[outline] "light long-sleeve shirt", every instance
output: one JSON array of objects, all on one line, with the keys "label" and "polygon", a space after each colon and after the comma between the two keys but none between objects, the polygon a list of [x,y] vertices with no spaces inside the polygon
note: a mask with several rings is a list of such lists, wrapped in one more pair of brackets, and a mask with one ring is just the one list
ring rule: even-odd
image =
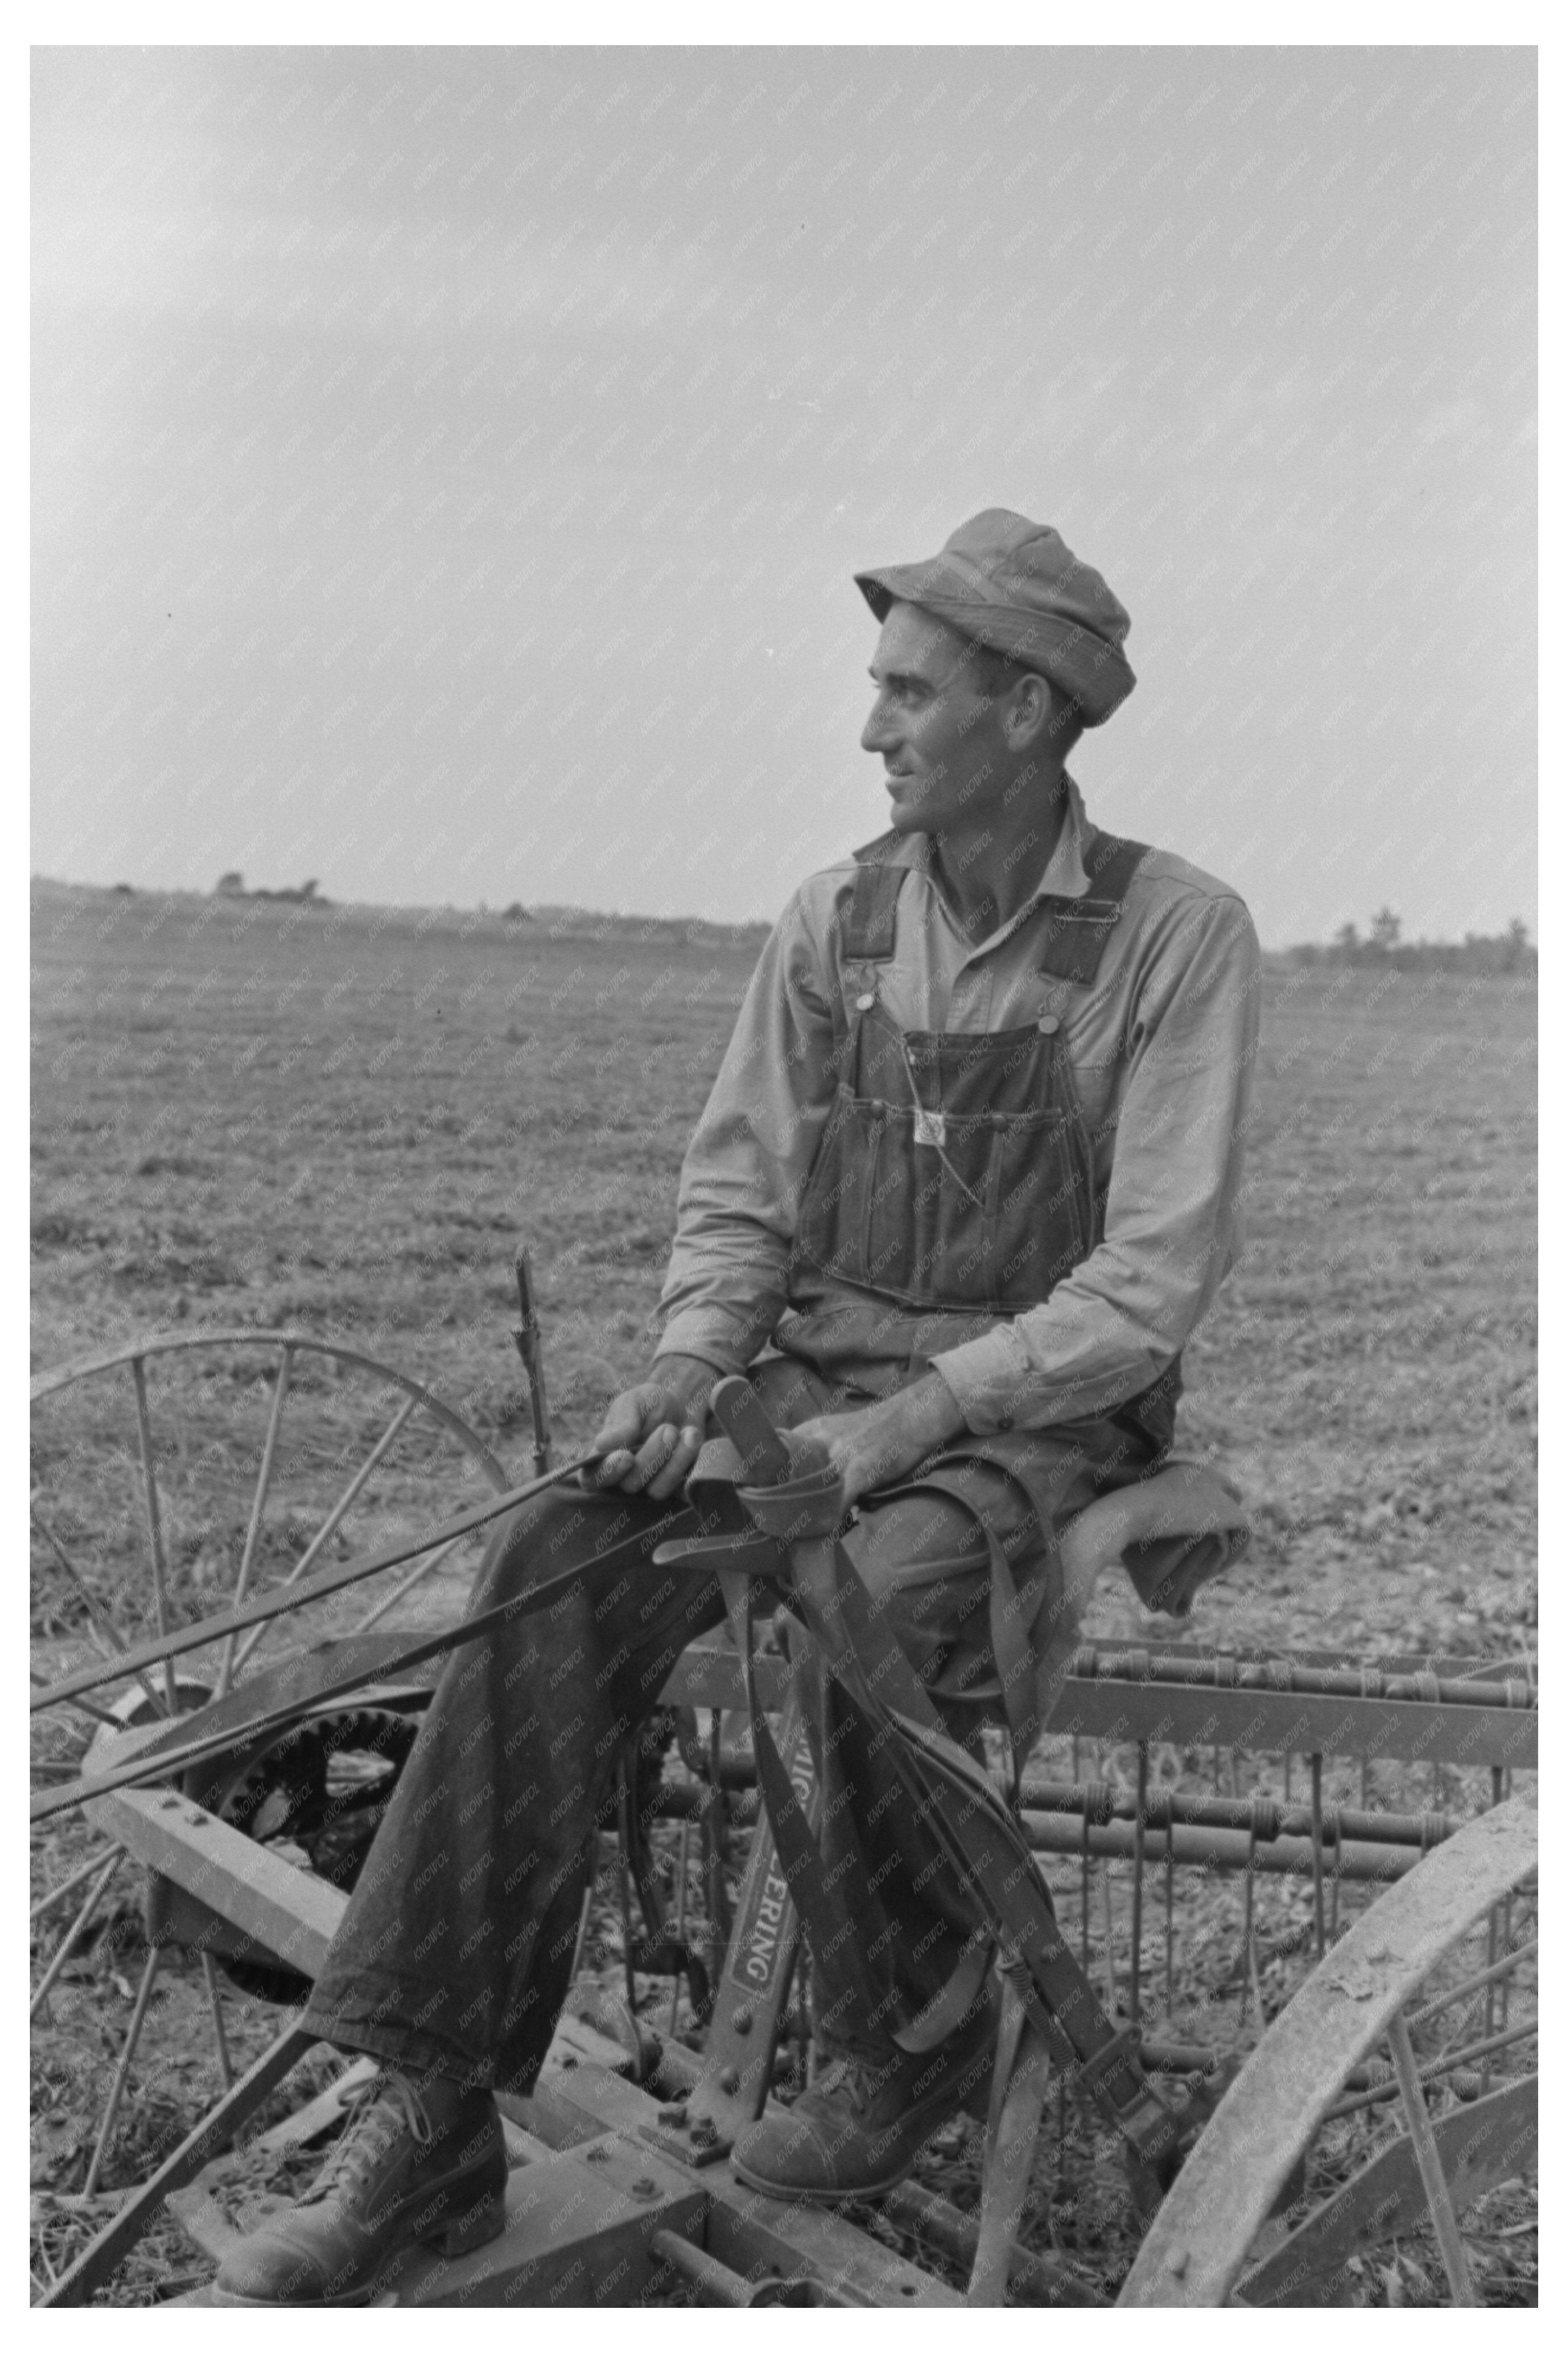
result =
[{"label": "light long-sleeve shirt", "polygon": [[[880,1007],[905,1030],[989,1032],[1058,1018],[1105,1202],[1102,1238],[1043,1303],[1013,1317],[977,1318],[978,1334],[930,1356],[973,1433],[1037,1428],[1106,1411],[1149,1387],[1168,1367],[1212,1303],[1236,1250],[1242,1152],[1259,1021],[1260,952],[1247,908],[1232,891],[1173,853],[1152,849],[1140,863],[1089,986],[1042,972],[1043,899],[1090,895],[1084,860],[1097,836],[1070,782],[1064,825],[1033,897],[1016,916],[978,944],[968,941],[933,880],[928,838],[907,836],[892,855],[911,870],[899,897],[894,955],[876,969]],[[727,1374],[743,1369],[773,1335],[786,1350],[793,1319],[787,1269],[796,1218],[835,1092],[833,1005],[861,969],[841,958],[840,922],[857,871],[850,858],[809,878],[793,896],[763,950],[719,1074],[683,1165],[676,1238],[662,1299],[661,1352],[692,1355]],[[830,1279],[812,1291],[813,1321],[841,1302],[848,1327],[866,1294],[836,1293]],[[868,1365],[864,1383],[873,1393],[898,1385],[896,1368]]]}]

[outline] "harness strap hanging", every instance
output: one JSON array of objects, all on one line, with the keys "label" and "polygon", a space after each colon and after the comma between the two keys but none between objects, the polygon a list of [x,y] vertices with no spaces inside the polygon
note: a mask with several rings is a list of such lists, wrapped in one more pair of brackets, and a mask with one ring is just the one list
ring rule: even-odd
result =
[{"label": "harness strap hanging", "polygon": [[[1137,2066],[1134,2037],[1113,2028],[1063,1940],[1031,1851],[984,1769],[942,1730],[933,1704],[837,1537],[801,1533],[787,1545],[788,1599],[819,1645],[825,1665],[873,1734],[882,1734],[890,1765],[982,1913],[1006,1964],[1019,1971],[1026,2006],[1050,2057],[1072,2073],[1142,2158],[1153,2163],[1175,2147],[1178,2127]],[[747,1642],[748,1700],[759,1778],[784,1874],[813,1945],[852,1946],[858,1928],[847,1897],[830,1885],[816,1845],[757,1704]],[[744,1491],[745,1508],[784,1527],[798,1504],[777,1489]]]},{"label": "harness strap hanging", "polygon": [[1024,1765],[1041,1727],[1034,1708],[1037,1660],[1031,1635],[1047,1597],[1053,1572],[1059,1569],[1059,1550],[1054,1530],[1040,1520],[1027,1489],[1005,1464],[990,1464],[1023,1494],[1032,1526],[1038,1529],[1046,1546],[1045,1556],[1021,1584],[1016,1579],[1005,1548],[985,1516],[956,1478],[945,1477],[940,1468],[884,1491],[886,1497],[932,1491],[965,1513],[984,1539],[988,1556],[989,1635],[997,1673],[997,1690],[994,1695],[989,1683],[977,1684],[964,1695],[982,1700],[1000,1696],[1008,1729],[1015,1806],[1018,1803]]},{"label": "harness strap hanging", "polygon": [[889,1744],[896,1768],[912,1767],[931,1822],[961,1879],[993,1925],[1005,1968],[1016,1968],[1027,2008],[1054,2063],[1067,2070],[1146,2162],[1158,2166],[1179,2144],[1179,2124],[1152,2091],[1136,2059],[1137,2031],[1115,2029],[1062,1938],[1050,1899],[1023,1834],[1001,1804],[988,1777],[950,1741],[895,1715],[910,1748]]},{"label": "harness strap hanging", "polygon": [[1033,2156],[1048,2077],[1048,2045],[1028,2008],[1026,1984],[1013,1968],[1001,1972],[1002,2007],[983,2163],[983,2187],[978,2239],[965,2300],[970,2306],[998,2306],[1005,2304],[1011,2242],[1016,2238],[1029,2185]]},{"label": "harness strap hanging", "polygon": [[[765,1715],[759,1704],[754,1679],[753,1613],[756,1585],[746,1577],[743,1608],[735,1612],[738,1632],[743,1628],[742,1655],[744,1662],[748,1716],[757,1775],[775,1847],[780,1870],[800,1918],[806,1925],[817,1963],[855,1940],[855,1924],[843,1892],[829,1884],[817,1844],[785,1770]],[[731,1588],[736,1579],[721,1572],[722,1581]]]}]

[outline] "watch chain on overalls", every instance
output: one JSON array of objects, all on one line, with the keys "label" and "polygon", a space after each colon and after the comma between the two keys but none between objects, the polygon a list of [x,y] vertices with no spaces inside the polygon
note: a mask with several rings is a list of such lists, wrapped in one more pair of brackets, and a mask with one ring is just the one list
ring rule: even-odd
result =
[{"label": "watch chain on overalls", "polygon": [[[1090,1142],[1057,1015],[994,1032],[903,1031],[879,1003],[878,968],[894,956],[899,896],[910,870],[887,856],[899,839],[891,833],[862,852],[839,939],[846,984],[834,1006],[836,1095],[802,1201],[791,1266],[872,1294],[897,1314],[1012,1317],[1038,1304],[1097,1246],[1104,1223]],[[1055,1538],[1047,1506],[1026,1475],[1027,1435],[962,1440],[944,1452],[985,1461],[1024,1490],[1047,1556],[1019,1588],[1003,1546],[956,1477],[937,1465],[920,1478],[969,1512],[984,1533],[991,1558],[991,1641],[1017,1767],[1036,1729],[1027,1708],[1035,1688],[1033,1630],[1050,1586]],[[1090,987],[1145,845],[1101,834],[1088,859],[1094,894],[1079,899],[1047,898],[1041,976]]]}]

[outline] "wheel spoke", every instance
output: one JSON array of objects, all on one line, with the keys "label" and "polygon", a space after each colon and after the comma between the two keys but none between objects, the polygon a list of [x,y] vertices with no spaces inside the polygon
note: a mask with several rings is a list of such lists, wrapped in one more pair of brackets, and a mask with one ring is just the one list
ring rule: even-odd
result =
[{"label": "wheel spoke", "polygon": [[[1258,2232],[1323,2122],[1336,2112],[1336,2093],[1397,2024],[1407,2003],[1500,1900],[1536,1871],[1538,1828],[1534,1807],[1517,1798],[1511,1806],[1468,1821],[1385,1890],[1300,1986],[1228,2086],[1154,2214],[1118,2299],[1121,2308],[1219,2307],[1236,2286]],[[1409,2144],[1412,2190],[1425,2204],[1427,2189]],[[1475,2050],[1444,2062],[1445,2073],[1463,2058],[1479,2059]]]},{"label": "wheel spoke", "polygon": [[[114,1715],[110,1709],[83,1694],[77,1694],[65,1704],[79,1707],[82,1712],[118,1733],[126,1729],[123,1720]],[[35,1671],[30,1670],[30,1682],[36,1687],[47,1689],[47,1679]]]},{"label": "wheel spoke", "polygon": [[38,1987],[32,1997],[28,2014],[30,2022],[37,2015],[71,1954],[89,1917],[124,1859],[124,1849],[116,1850],[103,1864],[85,1900],[61,1941]]},{"label": "wheel spoke", "polygon": [[149,1952],[138,1989],[125,2042],[116,2071],[106,2109],[81,2195],[89,2198],[95,2193],[101,2167],[110,2141],[162,1959],[163,1947],[153,1944]]},{"label": "wheel spoke", "polygon": [[1457,2306],[1474,2306],[1477,2301],[1453,2204],[1422,2088],[1409,2031],[1403,2011],[1396,2011],[1389,2022],[1389,2041],[1405,2114],[1452,2296]]},{"label": "wheel spoke", "polygon": [[[91,1620],[115,1651],[125,1654],[129,1646],[110,1620],[53,1528],[44,1519],[35,1504],[30,1504],[30,1516],[82,1599]],[[132,1671],[156,1712],[163,1716],[174,1712],[153,1687],[140,1666]]]},{"label": "wheel spoke", "polygon": [[1322,1790],[1322,1755],[1315,1750],[1310,1759],[1314,1926],[1317,1957],[1321,1960],[1327,1952],[1324,1894],[1324,1832]]},{"label": "wheel spoke", "polygon": [[[276,1457],[279,1433],[289,1390],[292,1359],[292,1347],[286,1342],[280,1351],[278,1375],[254,1498],[231,1608],[237,1609],[247,1590]],[[226,1641],[215,1699],[226,1697],[233,1680],[237,1636],[231,1635]]]},{"label": "wheel spoke", "polygon": [[459,1535],[424,1556],[405,1577],[352,1630],[352,1635],[357,1636],[370,1630],[410,1591],[465,1541],[465,1537]]},{"label": "wheel spoke", "polygon": [[216,1970],[211,1953],[204,1949],[201,1956],[203,1972],[210,2006],[221,2078],[226,2094],[232,2090],[235,2080],[222,2010],[221,1991]]},{"label": "wheel spoke", "polygon": [[[1420,2069],[1419,2074],[1422,2084],[1428,2084],[1500,2051],[1537,2037],[1538,2024],[1533,2020],[1465,2046]],[[1332,2121],[1394,2096],[1399,2089],[1396,2076],[1390,2074],[1333,2104],[1325,2112],[1325,2121]]]},{"label": "wheel spoke", "polygon": [[[412,1397],[404,1399],[394,1418],[285,1579],[284,1589],[304,1577],[323,1546],[331,1537],[420,1402]],[[235,1660],[235,1673],[239,1672],[273,1622],[256,1628],[238,1646]]]},{"label": "wheel spoke", "polygon": [[117,1843],[111,1850],[96,1852],[54,1889],[32,1905],[30,1912],[30,1924],[35,1923],[103,1866],[108,1860],[123,1854],[124,1849]]},{"label": "wheel spoke", "polygon": [[[167,1577],[159,1501],[156,1485],[143,1358],[138,1355],[132,1359],[140,1451],[143,1479],[143,1503],[159,1633],[165,1634],[169,1631]],[[165,1689],[170,1714],[178,1712],[173,1657],[163,1660]]]},{"label": "wheel spoke", "polygon": [[316,2038],[301,2030],[293,2016],[271,2046],[252,2065],[233,2088],[139,2188],[128,2195],[111,2219],[64,2273],[46,2302],[53,2307],[80,2306],[110,2277],[117,2265],[135,2244],[171,2193],[190,2182],[301,2058]]},{"label": "wheel spoke", "polygon": [[1412,2031],[1422,2026],[1448,2008],[1518,1969],[1521,1965],[1538,1953],[1538,1938],[1532,1940],[1498,1959],[1411,2014],[1407,2021]]}]

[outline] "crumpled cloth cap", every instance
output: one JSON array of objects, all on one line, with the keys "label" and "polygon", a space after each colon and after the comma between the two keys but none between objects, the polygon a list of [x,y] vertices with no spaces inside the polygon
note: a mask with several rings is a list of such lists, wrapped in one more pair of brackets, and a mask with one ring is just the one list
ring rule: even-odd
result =
[{"label": "crumpled cloth cap", "polygon": [[973,516],[952,533],[939,554],[928,561],[858,573],[854,577],[879,622],[896,600],[910,602],[982,644],[1037,670],[1075,702],[1086,727],[1103,723],[1128,696],[1137,681],[1121,649],[1131,628],[1130,617],[1097,570],[1077,559],[1057,531],[1007,510],[992,509]]}]

